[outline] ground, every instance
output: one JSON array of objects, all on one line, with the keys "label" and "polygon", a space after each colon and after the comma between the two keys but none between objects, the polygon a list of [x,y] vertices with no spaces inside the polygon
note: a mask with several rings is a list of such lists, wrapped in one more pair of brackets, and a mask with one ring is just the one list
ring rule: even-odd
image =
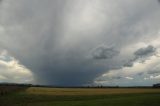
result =
[{"label": "ground", "polygon": [[0,106],[159,106],[160,102],[160,89],[146,88],[49,88],[33,87],[29,87],[31,88],[27,88],[22,91],[9,93],[10,94],[2,95],[0,97]]}]

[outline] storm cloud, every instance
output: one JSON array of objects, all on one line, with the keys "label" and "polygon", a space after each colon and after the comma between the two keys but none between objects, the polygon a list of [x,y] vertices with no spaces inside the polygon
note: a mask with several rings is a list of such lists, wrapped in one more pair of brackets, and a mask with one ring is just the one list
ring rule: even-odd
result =
[{"label": "storm cloud", "polygon": [[119,54],[119,52],[118,51],[113,49],[114,48],[109,48],[102,46],[97,48],[93,51],[92,55],[94,59],[100,59],[98,60],[103,59],[111,59],[115,56]]},{"label": "storm cloud", "polygon": [[134,57],[128,61],[128,62],[123,65],[127,67],[132,67],[134,63],[134,62],[139,61],[143,63],[144,62],[145,62],[148,57],[156,55],[156,48],[151,45],[149,45],[146,47],[140,48],[134,52]]},{"label": "storm cloud", "polygon": [[[18,63],[18,65],[23,66],[29,71],[31,71],[34,81],[30,83],[58,85],[65,86],[75,86],[93,84],[97,78],[110,71],[123,68],[124,64],[128,64],[131,68],[133,63],[141,58],[145,58],[154,54],[154,52],[160,48],[159,38],[160,26],[159,22],[160,16],[160,6],[157,0],[110,0],[39,0],[2,0],[0,7],[0,51],[7,51],[10,57],[13,57]],[[7,62],[7,58],[4,59],[0,58],[0,60]],[[125,76],[125,79],[132,77]],[[104,45],[106,46],[99,46]]]},{"label": "storm cloud", "polygon": [[142,58],[147,56],[154,55],[156,51],[156,47],[155,49],[152,45],[151,45],[147,46],[148,47],[138,49],[134,54],[137,58]]}]

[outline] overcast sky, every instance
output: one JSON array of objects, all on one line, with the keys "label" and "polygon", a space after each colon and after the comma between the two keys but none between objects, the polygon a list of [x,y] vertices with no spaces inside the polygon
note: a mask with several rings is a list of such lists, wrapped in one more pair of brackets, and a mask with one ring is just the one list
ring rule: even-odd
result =
[{"label": "overcast sky", "polygon": [[45,84],[65,86],[97,85],[121,85],[119,86],[150,85],[160,82],[160,3],[156,0],[1,0],[0,3],[0,82],[32,83],[35,84]]}]

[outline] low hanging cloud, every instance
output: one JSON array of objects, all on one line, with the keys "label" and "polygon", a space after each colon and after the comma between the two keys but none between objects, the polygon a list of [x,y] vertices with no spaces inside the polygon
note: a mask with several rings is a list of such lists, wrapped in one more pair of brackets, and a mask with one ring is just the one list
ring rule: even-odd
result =
[{"label": "low hanging cloud", "polygon": [[138,49],[134,54],[137,58],[144,58],[150,56],[155,55],[156,51],[156,48],[151,45],[147,46],[148,47]]},{"label": "low hanging cloud", "polygon": [[143,63],[144,62],[145,62],[148,57],[152,56],[156,56],[156,48],[151,45],[146,46],[148,47],[140,48],[134,52],[134,56],[132,60],[131,58],[127,63],[124,64],[125,67],[132,67],[134,63],[134,62],[138,61]]},{"label": "low hanging cloud", "polygon": [[110,47],[101,46],[97,48],[92,52],[93,59],[101,60],[102,59],[111,59],[120,53],[119,52],[119,51],[113,49],[115,48]]}]

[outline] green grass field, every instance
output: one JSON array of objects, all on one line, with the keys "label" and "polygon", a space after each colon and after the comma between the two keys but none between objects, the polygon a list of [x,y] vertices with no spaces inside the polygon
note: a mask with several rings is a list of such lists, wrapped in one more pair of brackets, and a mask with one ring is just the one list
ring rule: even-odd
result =
[{"label": "green grass field", "polygon": [[0,97],[0,106],[159,106],[160,104],[160,89],[142,88],[104,88],[100,89],[96,88],[44,88],[36,87],[32,87],[19,92],[14,92],[1,96]]}]

